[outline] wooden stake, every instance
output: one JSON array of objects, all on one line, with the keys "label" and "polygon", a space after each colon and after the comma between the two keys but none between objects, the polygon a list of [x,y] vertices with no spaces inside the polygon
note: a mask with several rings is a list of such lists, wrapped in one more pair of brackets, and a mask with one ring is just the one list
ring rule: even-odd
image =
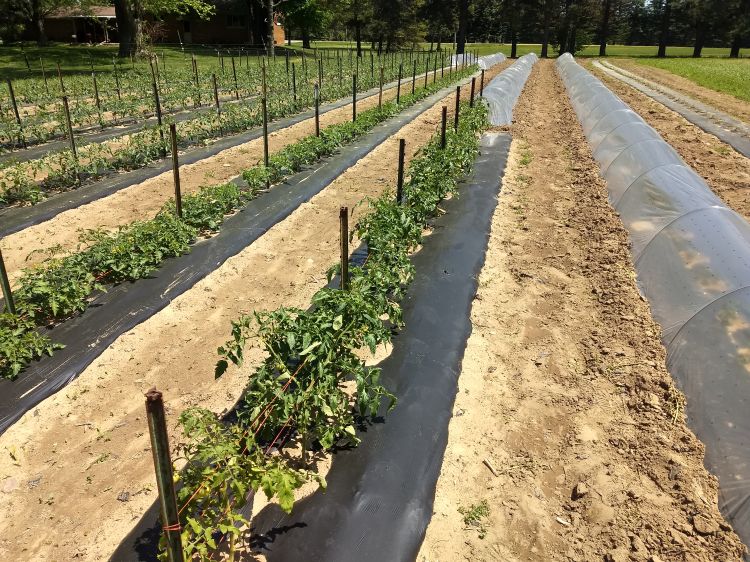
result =
[{"label": "wooden stake", "polygon": [[169,562],[184,562],[184,555],[182,547],[180,527],[174,487],[173,473],[162,394],[154,388],[146,392],[146,410],[159,497],[161,519],[163,530],[166,540],[166,546]]},{"label": "wooden stake", "polygon": [[455,111],[454,120],[454,130],[458,132],[459,121],[460,99],[460,94],[461,86],[457,86],[456,89]]},{"label": "wooden stake", "polygon": [[356,121],[357,113],[356,109],[357,97],[357,74],[353,74],[352,77],[352,122]]},{"label": "wooden stake", "polygon": [[403,65],[399,64],[398,78],[397,89],[397,97],[396,99],[397,105],[400,104],[400,100],[401,86],[402,75]]},{"label": "wooden stake", "polygon": [[396,202],[400,205],[403,203],[403,195],[404,173],[405,147],[405,139],[399,139],[398,165],[397,182]]},{"label": "wooden stake", "polygon": [[442,112],[441,135],[441,148],[444,149],[446,148],[446,139],[447,117],[447,106],[442,106]]},{"label": "wooden stake", "polygon": [[152,87],[154,100],[159,131],[161,143],[161,148],[160,150],[162,157],[166,157],[166,149],[164,145],[164,133],[162,125],[162,115],[159,96],[158,88],[156,82],[152,82]]},{"label": "wooden stake", "polygon": [[16,121],[19,126],[19,140],[24,148],[28,147],[27,146],[23,132],[23,127],[16,100],[12,83],[11,79],[7,79],[7,83],[10,97]]},{"label": "wooden stake", "polygon": [[170,134],[174,183],[175,197],[176,213],[179,218],[183,217],[182,206],[181,193],[179,169],[176,129],[176,126],[173,122],[170,126]]},{"label": "wooden stake", "polygon": [[349,288],[349,273],[348,269],[349,261],[349,250],[348,246],[349,240],[348,217],[348,207],[341,206],[340,211],[340,270],[340,289],[345,290]]},{"label": "wooden stake", "polygon": [[474,107],[475,88],[476,86],[476,77],[472,77],[471,81],[470,96],[470,107]]},{"label": "wooden stake", "polygon": [[[378,108],[382,110],[383,81],[384,71],[384,70],[382,66],[381,65],[380,70],[379,87]],[[400,79],[399,81],[399,87],[400,85]]]},{"label": "wooden stake", "polygon": [[480,94],[479,92],[480,97],[483,97],[484,79],[485,74],[485,70],[483,69],[481,70],[480,87]]},{"label": "wooden stake", "polygon": [[66,120],[66,125],[71,151],[77,163],[77,153],[70,114],[68,98],[66,95],[62,97],[64,111]]},{"label": "wooden stake", "polygon": [[6,269],[2,255],[2,251],[0,249],[0,283],[2,286],[2,291],[5,302],[5,307],[8,313],[12,314],[16,314],[16,310],[14,301]]},{"label": "wooden stake", "polygon": [[315,116],[315,133],[318,138],[320,135],[319,110],[319,104],[320,90],[318,84],[315,84],[314,89],[314,94]]}]

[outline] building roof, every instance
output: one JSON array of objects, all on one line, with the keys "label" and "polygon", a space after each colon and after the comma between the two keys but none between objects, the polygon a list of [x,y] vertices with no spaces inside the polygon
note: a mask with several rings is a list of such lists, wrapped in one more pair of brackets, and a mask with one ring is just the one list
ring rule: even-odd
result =
[{"label": "building roof", "polygon": [[100,18],[115,18],[115,10],[114,6],[91,6],[86,9],[76,8],[67,8],[58,10],[49,16],[50,19],[83,18],[93,17]]}]

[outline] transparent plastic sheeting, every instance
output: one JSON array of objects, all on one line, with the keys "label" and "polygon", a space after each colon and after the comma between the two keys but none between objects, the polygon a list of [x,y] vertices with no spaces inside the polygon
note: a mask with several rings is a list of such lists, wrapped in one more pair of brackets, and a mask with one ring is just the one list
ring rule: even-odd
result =
[{"label": "transparent plastic sheeting", "polygon": [[720,480],[720,508],[746,544],[750,543],[750,224],[723,204],[706,184],[650,126],[592,75],[577,64],[570,54],[564,54],[556,62],[574,107],[607,184],[610,199],[629,232],[640,288],[649,301],[655,318],[663,328],[663,341],[668,352],[667,367],[686,395],[688,422],[706,446],[706,465]]},{"label": "transparent plastic sheeting", "polygon": [[[453,65],[463,64],[470,65],[475,63],[479,60],[490,58],[490,56],[480,57],[482,58],[477,59],[477,56],[473,53],[468,51],[464,54],[455,54],[451,56],[451,61]],[[500,63],[500,60],[496,61]]]},{"label": "transparent plastic sheeting", "polygon": [[533,66],[539,60],[533,52],[519,58],[516,62],[493,79],[484,89],[483,96],[489,105],[489,120],[494,125],[507,125],[511,123],[513,109]]},{"label": "transparent plastic sheeting", "polygon": [[496,53],[496,54],[484,56],[480,57],[478,63],[479,69],[486,70],[503,61],[506,60],[506,56],[502,53]]}]

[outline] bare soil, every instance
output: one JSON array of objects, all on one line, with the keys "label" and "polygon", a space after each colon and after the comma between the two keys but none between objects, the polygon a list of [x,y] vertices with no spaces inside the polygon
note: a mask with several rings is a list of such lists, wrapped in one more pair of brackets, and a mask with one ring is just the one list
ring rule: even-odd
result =
[{"label": "bare soil", "polygon": [[[627,233],[607,200],[607,192],[552,60],[537,63],[516,108],[511,154],[472,313],[473,330],[466,349],[444,462],[437,488],[433,517],[417,560],[423,562],[520,560],[707,561],[739,560],[745,548],[717,510],[717,481],[703,466],[704,447],[684,423],[684,399],[666,369],[660,331],[636,287]],[[460,513],[486,500],[489,514],[473,525]]]},{"label": "bare soil", "polygon": [[[353,209],[352,225],[365,209],[354,205],[366,196],[376,196],[393,186],[396,174],[398,138],[407,138],[407,162],[440,126],[442,104],[453,107],[451,95],[396,133],[285,220],[150,319],[118,338],[71,384],[30,411],[0,437],[0,560],[105,560],[156,498],[152,461],[144,412],[144,392],[154,386],[164,392],[172,444],[177,441],[177,417],[188,406],[198,405],[219,412],[236,403],[247,375],[261,359],[259,348],[251,342],[244,371],[231,370],[216,382],[213,375],[217,348],[230,337],[230,321],[254,309],[272,309],[281,305],[305,307],[316,290],[325,284],[325,273],[338,254],[338,209],[343,204]],[[319,467],[325,471],[326,462],[323,458]]]},{"label": "bare soil", "polygon": [[662,69],[639,64],[632,60],[626,59],[618,59],[613,64],[631,72],[680,92],[714,107],[745,122],[750,124],[750,104],[731,95],[704,87],[688,79]]},{"label": "bare soil", "polygon": [[[83,206],[60,213],[52,219],[10,235],[0,240],[0,244],[11,281],[18,280],[23,269],[44,260],[43,250],[53,248],[61,252],[75,250],[78,245],[80,230],[100,228],[112,230],[137,220],[151,219],[174,194],[172,172],[170,171]],[[216,155],[192,164],[180,166],[181,187],[183,194],[195,193],[201,186],[221,183],[235,177],[245,169],[261,162],[263,157],[263,142],[260,138],[223,151]],[[314,119],[309,119],[269,134],[269,149],[272,154],[297,141],[314,133]],[[320,115],[320,125],[324,127],[347,121],[351,118],[351,104]],[[378,105],[378,95],[357,102],[358,111],[363,111]],[[487,71],[485,79],[489,80],[509,65],[508,60]],[[384,90],[383,99],[387,101],[396,97],[396,88]],[[404,84],[402,92],[410,91],[410,84]],[[418,77],[417,88],[425,82],[420,82]],[[427,80],[432,81],[432,73]]]},{"label": "bare soil", "polygon": [[711,189],[731,208],[750,220],[750,160],[713,135],[704,131],[691,123],[683,117],[630,86],[608,76],[589,65],[589,69],[637,113],[664,138],[695,171],[704,178]]}]

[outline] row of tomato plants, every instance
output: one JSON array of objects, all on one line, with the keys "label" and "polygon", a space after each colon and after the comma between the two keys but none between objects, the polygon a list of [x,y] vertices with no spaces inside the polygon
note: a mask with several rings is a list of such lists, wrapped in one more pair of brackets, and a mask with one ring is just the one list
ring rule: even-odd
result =
[{"label": "row of tomato plants", "polygon": [[[446,149],[441,149],[440,134],[435,135],[411,163],[402,205],[397,203],[392,192],[366,202],[370,211],[356,224],[352,234],[367,245],[368,254],[364,267],[353,269],[347,289],[322,288],[314,296],[308,310],[287,307],[245,315],[233,322],[231,339],[220,350],[215,376],[221,377],[230,363],[243,368],[243,352],[249,340],[260,346],[267,358],[252,371],[231,422],[197,406],[184,411],[179,418],[184,437],[178,447],[178,462],[185,465],[179,477],[178,501],[184,559],[209,560],[221,546],[227,546],[231,560],[239,539],[251,523],[242,512],[252,494],[262,490],[269,500],[275,499],[286,513],[292,510],[296,490],[307,482],[316,481],[325,489],[325,479],[308,468],[305,452],[313,448],[329,450],[335,446],[356,445],[359,441],[355,429],[357,423],[395,405],[396,397],[381,384],[381,369],[366,365],[364,349],[374,355],[378,346],[390,344],[392,331],[405,323],[399,303],[415,272],[409,256],[421,244],[423,233],[442,199],[455,191],[458,181],[471,167],[478,152],[478,134],[487,127],[487,109],[482,102],[471,108],[464,102],[458,132],[448,132]],[[352,396],[344,387],[352,380],[356,388]],[[294,442],[302,458],[283,444]]]},{"label": "row of tomato plants", "polygon": [[[161,158],[168,149],[168,123],[161,128],[153,126],[125,138],[116,138],[108,143],[92,143],[81,148],[76,158],[70,149],[52,153],[36,160],[0,165],[0,206],[18,204],[35,204],[52,194],[77,188],[83,183],[95,180],[116,171],[141,168]],[[178,145],[182,148],[207,142],[212,139],[231,134],[239,133],[262,123],[261,99],[255,98],[241,103],[225,105],[220,113],[212,112],[199,113],[194,118],[177,123],[177,133]],[[285,89],[277,91],[269,89],[268,110],[269,119],[274,120],[294,113],[315,103],[313,87],[307,87],[298,91],[296,97]],[[322,100],[331,100],[343,97],[351,90],[351,84],[329,83],[320,93]],[[375,85],[366,80],[358,84],[358,91],[364,91]]]},{"label": "row of tomato plants", "polygon": [[[75,128],[112,126],[123,121],[152,115],[154,111],[153,98],[143,92],[151,92],[152,74],[147,65],[129,70],[97,74],[97,90],[101,106],[96,107],[92,76],[88,74],[76,77],[71,85],[65,84],[69,100],[72,123]],[[30,98],[22,84],[15,85],[14,90],[21,86],[20,99],[27,102],[36,101],[20,108],[23,126],[19,126],[10,108],[10,101],[2,104],[9,109],[0,116],[0,146],[13,147],[22,136],[29,142],[42,142],[65,134],[65,117],[61,100],[62,93],[56,81],[51,80],[55,93]],[[299,91],[311,87],[311,83],[319,79],[318,59],[322,65],[322,84],[348,85],[351,74],[359,69],[360,79],[369,84],[377,80],[381,65],[389,77],[396,72],[396,54],[365,59],[359,64],[354,60],[306,57],[291,59],[290,65],[296,64],[296,86]],[[198,82],[190,65],[156,73],[162,110],[164,114],[193,108],[199,103],[204,106],[213,104],[214,96],[210,71],[198,70]],[[233,99],[238,95],[244,98],[257,95],[261,89],[262,75],[260,60],[267,61],[267,81],[272,91],[285,89],[292,92],[292,79],[283,58],[267,59],[253,58],[258,64],[235,65],[235,73],[230,69],[216,74],[219,97]],[[446,61],[446,54],[432,56],[440,56],[442,64]]]},{"label": "row of tomato plants", "polygon": [[296,142],[271,156],[268,167],[259,164],[243,171],[244,187],[229,183],[203,187],[195,194],[184,197],[182,202],[183,218],[177,218],[172,200],[151,220],[134,222],[114,232],[103,230],[89,230],[81,235],[80,250],[64,256],[51,255],[38,265],[25,270],[14,293],[18,315],[0,314],[0,376],[14,379],[29,362],[55,350],[57,346],[35,328],[56,323],[86,310],[93,292],[106,289],[106,285],[140,279],[157,269],[164,259],[184,254],[199,236],[218,231],[225,216],[238,210],[268,184],[275,184],[309,164],[334,153],[337,149],[369,131],[376,125],[444,86],[450,79],[445,79],[401,98],[401,103],[388,102],[359,114],[356,121],[332,125],[322,130],[320,137],[313,135]]}]

